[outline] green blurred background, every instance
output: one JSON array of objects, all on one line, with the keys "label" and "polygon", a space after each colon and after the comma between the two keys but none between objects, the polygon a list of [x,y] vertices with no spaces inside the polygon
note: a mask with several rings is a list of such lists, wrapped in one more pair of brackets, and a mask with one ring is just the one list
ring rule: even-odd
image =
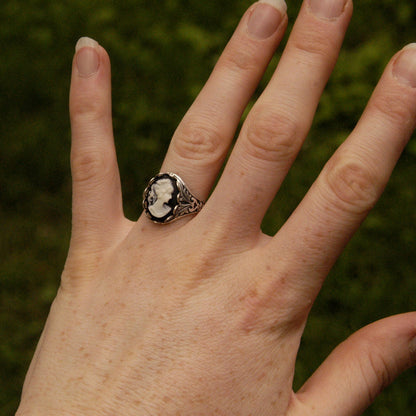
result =
[{"label": "green blurred background", "polygon": [[[148,180],[158,169],[174,129],[204,83],[221,51],[249,2],[245,0],[147,0],[71,0],[2,0],[0,7],[0,233],[0,415],[12,415],[16,409],[24,376],[57,288],[69,241],[71,187],[69,164],[70,132],[67,108],[71,61],[77,39],[85,35],[95,38],[107,49],[112,59],[114,126],[123,186],[126,215],[133,220],[138,217],[140,195]],[[415,229],[416,219],[416,141],[412,141],[406,149],[383,197],[350,244],[330,275],[313,309],[300,351],[295,383],[297,388],[336,345],[354,331],[374,320],[393,314],[415,309],[416,271]],[[336,69],[321,102],[315,122],[304,147],[265,220],[264,231],[274,233],[298,203],[325,162],[354,126],[385,65],[393,54],[405,44],[416,40],[416,3],[412,0],[362,0],[355,3],[355,13]],[[383,393],[365,415],[414,415],[416,411],[416,371],[411,369]],[[288,0],[288,14],[292,25],[300,6],[300,0]],[[279,58],[280,48],[261,86],[264,87]]]}]

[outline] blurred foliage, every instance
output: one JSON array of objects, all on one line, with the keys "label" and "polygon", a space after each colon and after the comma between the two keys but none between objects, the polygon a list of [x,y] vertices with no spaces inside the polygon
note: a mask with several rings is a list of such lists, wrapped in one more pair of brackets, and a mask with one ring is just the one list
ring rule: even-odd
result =
[{"label": "blurred foliage", "polygon": [[[137,216],[140,194],[148,179],[157,171],[174,129],[204,83],[221,51],[249,2],[245,0],[161,0],[154,2],[139,0],[60,0],[2,0],[0,7],[0,39],[1,51],[0,78],[0,231],[0,416],[14,414],[24,376],[59,282],[59,277],[65,258],[70,232],[70,178],[69,165],[70,131],[67,113],[67,102],[72,55],[76,39],[85,35],[97,39],[108,51],[112,59],[114,124],[127,216],[133,219]],[[404,153],[383,197],[347,248],[330,275],[313,309],[302,343],[295,382],[298,388],[333,348],[355,330],[376,319],[415,308],[416,281],[415,277],[416,197],[414,175],[416,157],[416,142],[411,142]],[[264,230],[272,234],[278,229],[300,200],[326,161],[355,125],[385,65],[393,54],[404,45],[415,40],[416,3],[411,0],[361,0],[356,2],[355,13],[338,63],[320,104],[313,128],[295,164],[265,219]],[[416,408],[416,374],[412,369],[386,390],[365,414],[382,416],[413,415]],[[300,6],[300,0],[290,0],[288,14],[293,23]],[[258,92],[264,88],[279,58],[280,47]]]}]

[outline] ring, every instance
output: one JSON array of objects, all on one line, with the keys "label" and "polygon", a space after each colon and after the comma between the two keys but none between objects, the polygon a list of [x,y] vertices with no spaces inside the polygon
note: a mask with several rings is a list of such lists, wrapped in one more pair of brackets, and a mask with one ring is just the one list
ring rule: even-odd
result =
[{"label": "ring", "polygon": [[151,179],[143,194],[143,206],[146,216],[154,222],[164,224],[174,221],[184,216],[192,214],[197,214],[202,208],[204,203],[195,197],[189,190],[181,178],[177,175],[173,173],[160,173]]}]

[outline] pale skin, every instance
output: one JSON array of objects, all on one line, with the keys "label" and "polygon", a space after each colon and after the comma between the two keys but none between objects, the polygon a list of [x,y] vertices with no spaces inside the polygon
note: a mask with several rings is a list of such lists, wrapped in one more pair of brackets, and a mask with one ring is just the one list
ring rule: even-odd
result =
[{"label": "pale skin", "polygon": [[[73,228],[69,253],[58,292],[26,378],[18,416],[41,415],[68,415],[259,416],[359,416],[388,382],[416,362],[416,313],[412,312],[373,323],[341,343],[297,393],[292,390],[295,363],[301,336],[311,307],[331,266],[383,191],[394,166],[416,125],[416,48],[409,45],[392,58],[354,131],[328,162],[301,203],[273,238],[260,232],[261,220],[308,133],[322,91],[333,68],[352,13],[352,2],[305,0],[274,76],[244,122],[236,144],[216,188],[199,214],[165,225],[154,224],[142,214],[136,223],[124,218],[121,189],[112,133],[110,71],[109,57],[102,47],[92,42],[80,41],[73,65],[70,102],[72,132]],[[160,171],[178,173],[198,199],[206,200],[218,175],[243,111],[285,32],[287,17],[280,1],[275,3],[279,10],[266,4],[255,3],[244,16],[201,93],[178,126]]]}]

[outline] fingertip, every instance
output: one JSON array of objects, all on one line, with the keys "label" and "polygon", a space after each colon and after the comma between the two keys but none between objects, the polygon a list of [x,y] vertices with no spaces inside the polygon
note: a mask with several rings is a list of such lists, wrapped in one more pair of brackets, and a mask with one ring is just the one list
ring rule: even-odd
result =
[{"label": "fingertip", "polygon": [[75,49],[76,52],[75,57],[75,62],[76,72],[79,77],[84,78],[88,78],[98,73],[100,63],[99,44],[94,40],[90,38],[86,37],[82,37],[77,41]]},{"label": "fingertip", "polygon": [[75,52],[77,52],[82,49],[86,47],[97,48],[99,47],[99,43],[95,40],[91,38],[87,37],[81,37],[77,42],[75,48]]},{"label": "fingertip", "polygon": [[248,34],[252,37],[259,40],[265,40],[269,38],[274,34],[277,33],[279,28],[287,19],[285,19],[287,8],[286,4],[284,0],[259,0],[250,11],[249,18],[247,24]]},{"label": "fingertip", "polygon": [[265,3],[268,4],[277,9],[283,14],[285,14],[287,11],[287,5],[285,1],[286,0],[260,0],[257,2],[261,3]]},{"label": "fingertip", "polygon": [[416,89],[416,43],[412,43],[403,48],[399,53],[393,65],[393,74],[396,79],[401,83]]},{"label": "fingertip", "polygon": [[107,51],[95,40],[88,37],[82,37],[75,43],[75,53],[73,63],[73,75],[78,79],[96,78],[102,73],[106,74],[109,70],[110,65],[110,61]]},{"label": "fingertip", "polygon": [[111,111],[111,72],[109,56],[103,47],[92,38],[86,37],[82,37],[75,43],[75,53],[73,61],[70,95],[70,109],[71,119],[76,116],[86,114],[95,115],[100,117],[104,114],[107,118]]}]

